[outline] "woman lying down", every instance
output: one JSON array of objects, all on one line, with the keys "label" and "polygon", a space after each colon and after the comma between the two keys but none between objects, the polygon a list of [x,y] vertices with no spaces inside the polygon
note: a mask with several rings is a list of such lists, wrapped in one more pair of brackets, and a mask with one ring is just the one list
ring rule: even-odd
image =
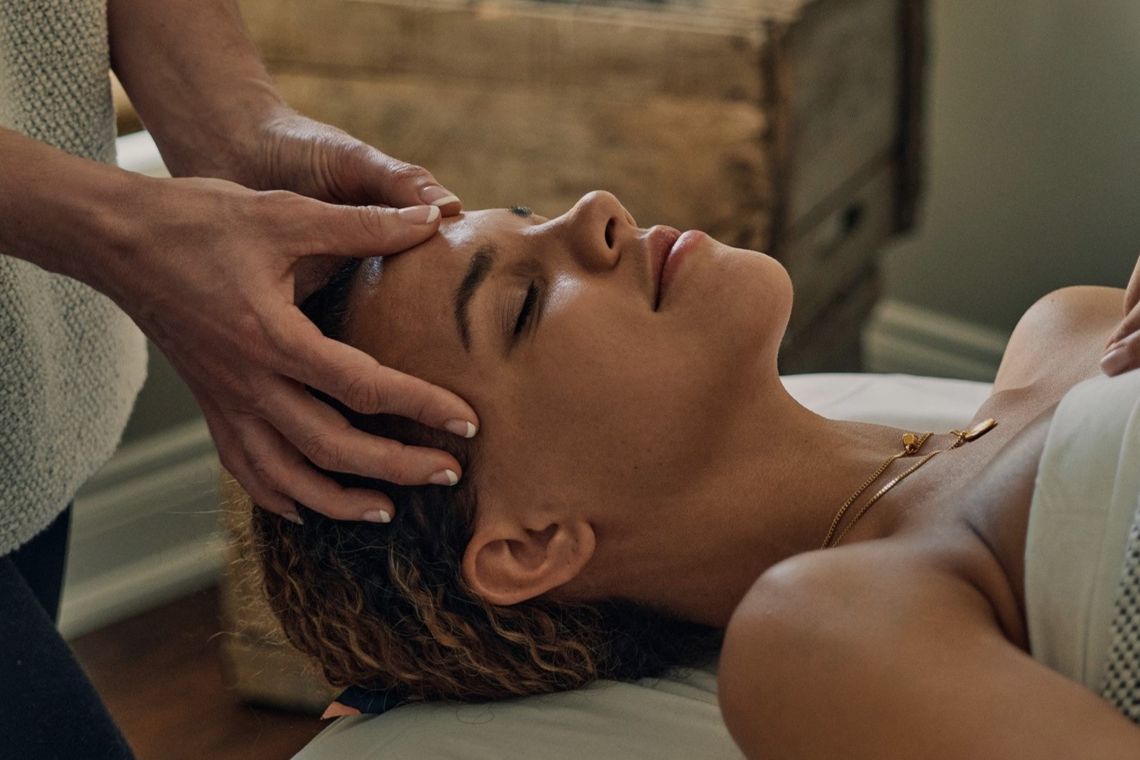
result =
[{"label": "woman lying down", "polygon": [[[1121,323],[1125,290],[1082,286],[1051,293],[1026,312],[1010,340],[990,397],[959,430],[915,431],[817,416],[790,398],[777,374],[777,353],[792,309],[792,285],[782,265],[765,255],[663,227],[641,230],[614,196],[593,192],[559,218],[544,219],[520,208],[463,214],[415,251],[352,266],[304,306],[325,333],[366,350],[383,363],[450,388],[474,405],[482,424],[479,438],[464,441],[391,416],[350,417],[360,429],[453,452],[465,470],[457,486],[404,487],[344,475],[344,486],[384,490],[397,509],[390,525],[334,521],[302,508],[303,526],[251,511],[269,601],[292,643],[316,659],[333,685],[395,690],[409,700],[483,700],[571,689],[603,678],[634,679],[700,661],[721,645],[718,698],[727,727],[747,756],[770,758],[1140,758],[1140,371],[1104,376],[1098,366],[1108,338],[1140,332],[1140,308]],[[1128,296],[1140,293],[1140,268]]]}]

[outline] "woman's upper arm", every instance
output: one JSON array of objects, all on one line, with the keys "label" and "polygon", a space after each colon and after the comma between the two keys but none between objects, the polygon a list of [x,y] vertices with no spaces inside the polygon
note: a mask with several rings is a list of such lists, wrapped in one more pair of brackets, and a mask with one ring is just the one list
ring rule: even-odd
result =
[{"label": "woman's upper arm", "polygon": [[720,702],[730,733],[750,758],[915,758],[957,760],[962,758],[1128,760],[1140,757],[1140,729],[1094,693],[1037,663],[1002,637],[984,598],[965,581],[926,569],[882,566],[869,574],[867,554],[835,552],[821,562],[778,567],[759,581],[730,622],[719,669]]}]

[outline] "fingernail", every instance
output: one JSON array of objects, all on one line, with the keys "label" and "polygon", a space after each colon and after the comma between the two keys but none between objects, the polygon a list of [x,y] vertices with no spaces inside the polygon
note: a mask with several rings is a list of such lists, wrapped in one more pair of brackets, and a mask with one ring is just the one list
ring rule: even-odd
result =
[{"label": "fingernail", "polygon": [[282,517],[287,520],[295,524],[299,525],[303,525],[303,521],[299,514],[295,512],[283,513]]},{"label": "fingernail", "polygon": [[447,432],[452,433],[462,438],[474,438],[477,429],[474,424],[465,420],[449,420],[442,425]]},{"label": "fingernail", "polygon": [[440,207],[455,203],[459,203],[460,199],[455,195],[441,186],[435,185],[431,185],[424,188],[420,194],[421,200],[426,203],[436,207]]},{"label": "fingernail", "polygon": [[382,510],[371,510],[362,515],[363,520],[375,523],[389,523],[391,520],[391,516],[389,512]]},{"label": "fingernail", "polygon": [[456,473],[450,469],[446,469],[435,473],[430,477],[429,482],[433,484],[440,485],[453,486],[457,484],[459,479]]},{"label": "fingernail", "polygon": [[398,213],[401,219],[406,222],[412,224],[429,224],[435,222],[439,217],[441,213],[438,207],[429,205],[424,206],[417,206],[400,209]]},{"label": "fingernail", "polygon": [[1129,360],[1128,352],[1125,347],[1119,347],[1105,355],[1102,359],[1100,364],[1103,370],[1109,374],[1116,374],[1125,368]]}]

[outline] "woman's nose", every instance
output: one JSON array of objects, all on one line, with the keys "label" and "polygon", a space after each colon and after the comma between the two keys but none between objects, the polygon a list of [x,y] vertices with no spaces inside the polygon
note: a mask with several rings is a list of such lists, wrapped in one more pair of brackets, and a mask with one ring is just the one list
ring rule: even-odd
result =
[{"label": "woman's nose", "polygon": [[612,269],[620,259],[622,249],[637,236],[633,218],[613,194],[603,191],[594,191],[584,196],[561,219],[573,255],[583,267],[591,270]]}]

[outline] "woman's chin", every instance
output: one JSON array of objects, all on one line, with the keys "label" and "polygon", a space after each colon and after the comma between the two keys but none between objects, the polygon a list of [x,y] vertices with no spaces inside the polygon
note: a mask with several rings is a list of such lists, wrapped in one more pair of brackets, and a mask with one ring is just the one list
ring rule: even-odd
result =
[{"label": "woman's chin", "polygon": [[738,392],[742,387],[755,389],[757,383],[773,374],[778,351],[790,319],[793,294],[791,279],[786,269],[779,261],[763,252],[729,246],[708,237],[703,249],[694,251],[678,269],[672,292],[677,312],[698,331],[701,348],[707,358],[710,387],[723,386],[724,392]]},{"label": "woman's chin", "polygon": [[779,260],[761,251],[733,247],[710,238],[713,245],[714,256],[720,259],[719,276],[724,278],[721,282],[728,292],[737,293],[736,297],[749,306],[749,311],[783,312],[785,317],[782,328],[786,327],[793,299],[793,286],[789,272]]}]

